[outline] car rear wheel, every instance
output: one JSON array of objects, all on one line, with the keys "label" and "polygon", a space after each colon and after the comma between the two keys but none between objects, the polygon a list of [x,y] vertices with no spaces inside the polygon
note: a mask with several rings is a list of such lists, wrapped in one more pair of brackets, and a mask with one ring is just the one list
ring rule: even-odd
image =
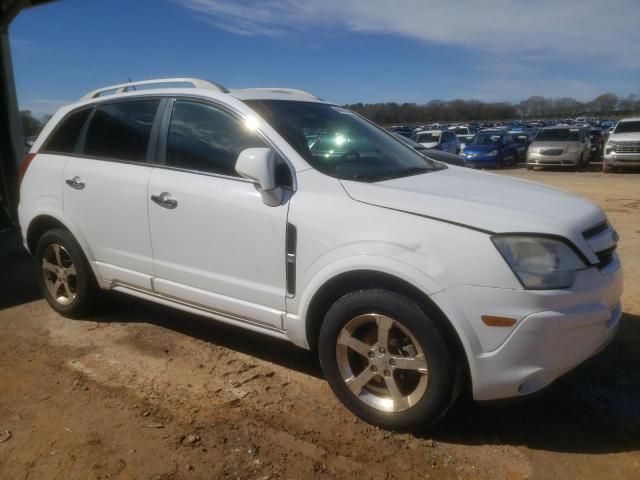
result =
[{"label": "car rear wheel", "polygon": [[414,301],[396,293],[383,290],[362,290],[345,295],[328,310],[320,332],[319,351],[322,369],[334,393],[355,415],[372,424],[395,430],[417,430],[433,424],[445,414],[457,397],[460,376],[454,366],[453,358],[443,336],[436,325]]},{"label": "car rear wheel", "polygon": [[88,314],[95,304],[98,288],[94,275],[80,247],[69,231],[58,229],[47,231],[38,242],[35,255],[38,269],[38,279],[44,297],[52,308],[63,315],[71,317],[80,317]]}]

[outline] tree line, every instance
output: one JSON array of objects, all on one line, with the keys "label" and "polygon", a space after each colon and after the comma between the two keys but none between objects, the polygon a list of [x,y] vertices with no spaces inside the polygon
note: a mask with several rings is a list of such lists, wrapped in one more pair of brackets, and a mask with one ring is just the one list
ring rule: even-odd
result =
[{"label": "tree line", "polygon": [[532,96],[518,103],[502,102],[485,102],[478,100],[469,100],[457,99],[448,101],[432,100],[425,104],[407,103],[398,104],[393,102],[368,104],[358,103],[345,105],[349,109],[353,110],[376,123],[383,124],[478,121],[524,119],[565,118],[573,118],[581,116],[592,117],[608,117],[632,114],[640,112],[640,96],[635,94],[622,97],[612,93],[605,93],[585,103],[569,97],[551,98],[540,96]]},{"label": "tree line", "polygon": [[[595,117],[611,117],[640,113],[640,96],[635,94],[622,97],[612,93],[605,93],[585,103],[569,97],[551,98],[540,96],[532,96],[518,103],[500,102],[485,102],[478,100],[469,100],[457,99],[448,101],[432,100],[425,104],[407,103],[398,104],[393,102],[368,104],[358,103],[345,105],[349,109],[353,110],[376,123],[383,124],[480,121],[522,119],[573,118],[580,116]],[[21,110],[20,115],[24,137],[36,136],[52,115],[47,114],[40,118],[35,117],[30,110]]]},{"label": "tree line", "polygon": [[41,130],[47,122],[51,117],[53,115],[47,114],[39,118],[35,117],[30,110],[21,110],[19,114],[22,126],[23,136],[26,137],[30,137],[38,135]]}]

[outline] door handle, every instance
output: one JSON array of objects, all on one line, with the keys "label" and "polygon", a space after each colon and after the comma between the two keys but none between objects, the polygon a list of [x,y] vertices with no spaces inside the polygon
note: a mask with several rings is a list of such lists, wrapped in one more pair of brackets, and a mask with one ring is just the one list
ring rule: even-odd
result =
[{"label": "door handle", "polygon": [[76,176],[75,176],[71,179],[67,179],[65,180],[66,184],[73,188],[77,190],[81,190],[85,188],[85,184],[81,179],[80,177]]},{"label": "door handle", "polygon": [[163,193],[151,195],[151,200],[162,207],[168,209],[175,209],[178,205],[177,200],[171,198],[171,194],[167,192],[161,192]]}]

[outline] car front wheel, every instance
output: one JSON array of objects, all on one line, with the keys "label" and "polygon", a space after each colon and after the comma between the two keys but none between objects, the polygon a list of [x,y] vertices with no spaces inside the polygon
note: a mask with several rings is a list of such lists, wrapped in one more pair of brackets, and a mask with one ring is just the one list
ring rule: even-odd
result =
[{"label": "car front wheel", "polygon": [[382,290],[362,290],[345,295],[334,304],[327,313],[320,332],[319,347],[320,361],[324,374],[337,397],[356,415],[369,423],[393,430],[418,430],[433,424],[445,414],[457,397],[460,376],[455,367],[451,353],[436,323],[413,300],[393,292]]}]

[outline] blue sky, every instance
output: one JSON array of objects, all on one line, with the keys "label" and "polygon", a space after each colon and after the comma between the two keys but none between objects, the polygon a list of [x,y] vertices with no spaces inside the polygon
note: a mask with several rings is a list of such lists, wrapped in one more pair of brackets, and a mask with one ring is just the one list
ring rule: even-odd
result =
[{"label": "blue sky", "polygon": [[213,79],[229,87],[270,86],[301,88],[340,103],[393,101],[422,103],[433,99],[472,98],[490,101],[519,101],[532,95],[565,96],[586,100],[608,91],[623,95],[640,92],[640,2],[636,0],[535,0],[402,0],[242,0],[65,0],[22,12],[11,26],[10,35],[20,109],[30,109],[37,115],[48,114],[95,88],[125,81],[174,76],[192,76]]}]

